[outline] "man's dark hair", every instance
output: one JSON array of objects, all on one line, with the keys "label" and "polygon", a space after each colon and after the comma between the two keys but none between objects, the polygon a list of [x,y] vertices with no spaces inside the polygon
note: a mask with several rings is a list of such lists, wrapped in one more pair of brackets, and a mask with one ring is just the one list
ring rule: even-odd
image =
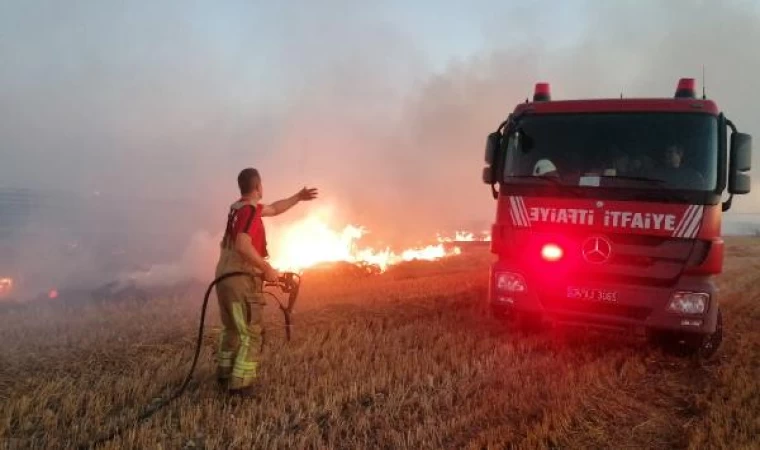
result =
[{"label": "man's dark hair", "polygon": [[260,174],[256,169],[252,168],[246,168],[241,171],[238,176],[238,184],[240,191],[241,195],[245,195],[249,194],[258,186],[261,181]]}]

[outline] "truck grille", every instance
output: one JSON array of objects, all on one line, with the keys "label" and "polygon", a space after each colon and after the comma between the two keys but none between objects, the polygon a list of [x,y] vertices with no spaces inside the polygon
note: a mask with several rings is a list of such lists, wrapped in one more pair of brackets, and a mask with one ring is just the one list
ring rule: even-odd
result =
[{"label": "truck grille", "polygon": [[[613,234],[607,236],[613,247],[613,255],[607,263],[599,266],[584,264],[577,271],[576,276],[583,276],[591,281],[600,282],[614,282],[624,284],[642,284],[666,286],[675,282],[681,273],[693,247],[693,241],[680,240],[667,237],[661,237],[626,234]],[[585,237],[578,242],[582,243]]]},{"label": "truck grille", "polygon": [[[585,233],[563,233],[563,238],[569,247],[567,255],[577,261],[570,269],[569,276],[576,279],[583,279],[590,282],[666,286],[671,285],[677,280],[686,264],[692,257],[691,253],[694,248],[694,241],[674,238],[631,234],[613,233],[603,235],[611,242],[612,252],[609,260],[601,264],[592,264],[585,261],[580,253],[583,243],[592,235]],[[518,245],[526,252],[531,248],[529,242],[540,242],[551,239],[551,235],[529,230]]]}]

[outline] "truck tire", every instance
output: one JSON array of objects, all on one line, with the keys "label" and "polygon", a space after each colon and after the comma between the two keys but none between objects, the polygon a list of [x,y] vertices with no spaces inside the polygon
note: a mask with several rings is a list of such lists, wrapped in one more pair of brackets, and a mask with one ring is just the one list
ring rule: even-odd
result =
[{"label": "truck tire", "polygon": [[513,314],[510,308],[502,306],[492,305],[490,307],[491,317],[492,317],[501,322],[508,322],[513,319]]},{"label": "truck tire", "polygon": [[712,357],[716,353],[722,342],[723,336],[723,328],[722,313],[719,308],[718,313],[716,327],[715,331],[711,334],[707,335],[701,335],[701,337],[694,349],[698,356],[707,359]]},{"label": "truck tire", "polygon": [[692,356],[707,359],[711,358],[717,351],[722,341],[723,335],[723,328],[722,313],[719,309],[717,319],[716,330],[711,334],[707,334],[684,332],[653,332],[650,336],[650,342],[660,347],[667,353],[679,356]]},{"label": "truck tire", "polygon": [[535,334],[544,331],[545,327],[541,314],[535,313],[526,313],[524,312],[517,315],[516,322],[517,329],[524,334]]},{"label": "truck tire", "polygon": [[492,317],[508,326],[512,330],[525,334],[532,334],[539,333],[545,329],[542,316],[537,313],[531,313],[515,311],[508,307],[503,307],[492,305],[490,309]]}]

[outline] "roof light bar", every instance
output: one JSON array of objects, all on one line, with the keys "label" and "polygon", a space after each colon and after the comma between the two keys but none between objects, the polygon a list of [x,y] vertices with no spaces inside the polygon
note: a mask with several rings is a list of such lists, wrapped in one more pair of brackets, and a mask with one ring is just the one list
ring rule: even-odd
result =
[{"label": "roof light bar", "polygon": [[536,83],[534,92],[533,101],[549,101],[551,98],[550,88],[550,84],[545,82]]}]

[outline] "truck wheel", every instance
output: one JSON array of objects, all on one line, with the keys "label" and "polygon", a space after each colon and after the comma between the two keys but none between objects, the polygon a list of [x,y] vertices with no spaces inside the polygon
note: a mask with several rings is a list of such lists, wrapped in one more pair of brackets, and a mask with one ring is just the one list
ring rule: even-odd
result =
[{"label": "truck wheel", "polygon": [[710,358],[716,353],[722,342],[723,336],[722,312],[718,309],[716,328],[713,334],[703,335],[700,343],[701,345],[696,349],[700,357],[706,358]]},{"label": "truck wheel", "polygon": [[516,320],[517,329],[523,333],[528,334],[532,334],[539,333],[543,331],[545,327],[544,326],[543,319],[541,315],[536,313],[526,313],[524,312],[517,315]]},{"label": "truck wheel", "polygon": [[693,356],[708,359],[716,353],[722,341],[723,335],[722,313],[719,309],[717,319],[716,330],[711,334],[690,333],[686,332],[654,332],[650,337],[650,341],[659,346],[667,353],[673,354],[679,356]]},{"label": "truck wheel", "polygon": [[532,334],[539,333],[545,329],[542,314],[516,311],[509,307],[491,305],[490,309],[492,317],[503,323],[507,324],[509,328],[523,334]]},{"label": "truck wheel", "polygon": [[492,305],[490,306],[491,316],[494,318],[502,322],[508,322],[513,319],[513,315],[510,309],[506,307],[500,306]]}]

